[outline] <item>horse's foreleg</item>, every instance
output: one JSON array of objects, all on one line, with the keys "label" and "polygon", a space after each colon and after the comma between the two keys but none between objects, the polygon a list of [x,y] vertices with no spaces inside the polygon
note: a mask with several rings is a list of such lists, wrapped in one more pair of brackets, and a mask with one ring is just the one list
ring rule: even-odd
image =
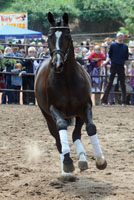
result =
[{"label": "horse's foreleg", "polygon": [[62,176],[67,177],[65,176],[70,176],[70,173],[66,173],[64,170],[64,163],[63,165],[64,159],[64,155],[62,154],[60,154],[61,166],[61,168]]},{"label": "horse's foreleg", "polygon": [[64,156],[63,164],[63,168],[64,172],[68,172],[67,173],[74,171],[74,167],[72,159],[70,157],[70,150],[68,141],[67,130],[68,123],[67,122],[64,118],[61,112],[56,109],[52,104],[50,107],[50,111],[52,116],[56,123],[56,126],[59,132],[59,135],[62,149],[62,153]]},{"label": "horse's foreleg", "polygon": [[87,163],[85,150],[82,144],[81,139],[81,129],[84,123],[79,117],[76,117],[76,121],[75,128],[73,132],[72,137],[74,144],[77,154],[79,160],[78,161],[78,166],[80,170],[84,170],[88,169],[88,163]]},{"label": "horse's foreleg", "polygon": [[92,118],[92,110],[91,105],[88,104],[85,109],[85,116],[86,130],[89,136],[90,136],[90,140],[93,148],[94,155],[96,159],[96,167],[101,170],[106,168],[107,164],[107,163],[102,153],[102,152],[99,142],[97,134],[96,126],[94,124]]},{"label": "horse's foreleg", "polygon": [[56,145],[58,150],[60,154],[61,164],[61,168],[62,176],[65,176],[63,177],[67,176],[67,178],[70,174],[69,173],[65,173],[63,169],[63,165],[64,155],[62,155],[61,144],[59,136],[59,133],[57,129],[56,124],[52,117],[42,110],[41,110],[43,115],[44,115],[45,118],[48,126],[48,128],[50,132],[55,139],[56,141]]}]

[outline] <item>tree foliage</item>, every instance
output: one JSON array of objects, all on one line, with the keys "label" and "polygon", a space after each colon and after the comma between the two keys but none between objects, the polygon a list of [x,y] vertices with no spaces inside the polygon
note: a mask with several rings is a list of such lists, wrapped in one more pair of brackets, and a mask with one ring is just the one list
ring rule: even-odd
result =
[{"label": "tree foliage", "polygon": [[122,15],[124,18],[124,23],[125,25],[121,27],[120,26],[120,30],[126,33],[134,34],[134,1],[132,0],[129,1],[129,5],[132,5],[130,6],[129,7],[127,3],[127,5],[123,12],[122,11]]},{"label": "tree foliage", "polygon": [[35,26],[35,24],[41,23],[43,28],[49,27],[48,26],[47,18],[47,14],[50,10],[57,17],[62,15],[65,12],[69,13],[70,16],[73,20],[73,18],[77,18],[82,19],[86,21],[95,22],[110,20],[119,23],[122,28],[122,30],[127,31],[134,33],[134,28],[133,24],[134,20],[134,9],[133,0],[126,1],[122,0],[89,0],[35,0],[14,0],[12,4],[5,11],[28,12],[29,26],[31,28]]},{"label": "tree foliage", "polygon": [[7,1],[3,0],[0,0],[0,12],[2,12],[9,8],[9,6],[13,4],[14,0],[5,0]]}]

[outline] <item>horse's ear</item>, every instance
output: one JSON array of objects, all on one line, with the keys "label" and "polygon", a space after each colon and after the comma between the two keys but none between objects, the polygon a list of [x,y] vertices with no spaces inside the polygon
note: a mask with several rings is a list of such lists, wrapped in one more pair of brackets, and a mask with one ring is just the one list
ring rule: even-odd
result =
[{"label": "horse's ear", "polygon": [[48,20],[50,24],[54,26],[55,24],[55,20],[53,14],[50,12],[48,12]]},{"label": "horse's ear", "polygon": [[63,17],[62,15],[63,20],[63,24],[64,26],[68,26],[69,18],[67,13],[64,13]]}]

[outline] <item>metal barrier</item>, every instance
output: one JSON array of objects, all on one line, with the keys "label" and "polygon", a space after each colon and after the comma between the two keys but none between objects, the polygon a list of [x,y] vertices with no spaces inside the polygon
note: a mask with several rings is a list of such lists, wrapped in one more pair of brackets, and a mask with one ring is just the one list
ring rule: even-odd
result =
[{"label": "metal barrier", "polygon": [[[9,92],[25,92],[34,93],[34,90],[23,90],[9,89],[4,89],[0,88],[0,92],[6,91]],[[10,75],[17,75],[20,73],[6,72],[0,72],[0,74],[4,74],[7,75],[5,74]],[[27,74],[22,74],[22,76],[35,76],[35,74],[31,73],[25,73]]]},{"label": "metal barrier", "polygon": [[[32,60],[30,61],[37,60],[44,60],[44,58],[30,58],[22,57],[18,57],[4,56],[3,58],[9,59],[24,60]],[[13,92],[17,91],[22,92],[28,92],[32,93],[35,91],[33,90],[23,90],[7,89],[1,89],[0,87],[0,92],[6,91]],[[97,76],[99,75],[95,75],[90,77],[96,77],[100,78],[105,77],[106,79],[106,83],[107,81],[107,80],[109,77],[109,75],[101,75]],[[0,72],[0,74],[16,75],[17,75],[17,73],[9,72]],[[27,74],[22,74],[22,76],[35,76],[35,74],[31,73],[25,73]],[[121,94],[121,92],[111,92],[108,94]],[[93,92],[93,94],[102,94],[105,92]],[[134,94],[134,92],[127,92],[127,94]],[[126,75],[126,77],[134,77],[134,76]],[[83,61],[87,61],[89,59],[82,59]],[[129,59],[128,62],[134,60],[134,59]],[[31,45],[27,44],[25,45],[29,46]],[[119,76],[114,76],[117,77]],[[24,46],[23,44],[22,46]],[[38,46],[37,44],[36,46]],[[42,46],[44,46],[43,44]]]},{"label": "metal barrier", "polygon": [[[34,93],[34,90],[22,90],[8,89],[1,89],[0,87],[0,92],[6,91],[9,92],[7,91],[12,92],[25,92]],[[4,74],[7,75],[5,74],[10,75],[17,75],[20,73],[6,72],[0,72],[0,74]],[[109,76],[107,75],[93,75],[95,76],[91,76],[91,78],[93,77],[104,78],[102,77],[109,78]],[[35,74],[31,73],[25,73],[27,74],[22,74],[22,76],[35,76]],[[104,92],[92,92],[92,94],[104,94]],[[123,92],[111,92],[108,94],[120,94]],[[127,92],[127,94],[134,94],[134,92]],[[126,77],[134,77],[134,76],[127,75]],[[114,76],[117,77],[119,76]]]}]

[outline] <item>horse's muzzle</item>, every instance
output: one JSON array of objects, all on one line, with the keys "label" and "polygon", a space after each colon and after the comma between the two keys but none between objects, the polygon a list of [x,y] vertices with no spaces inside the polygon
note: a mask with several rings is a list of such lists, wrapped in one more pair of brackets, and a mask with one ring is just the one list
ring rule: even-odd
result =
[{"label": "horse's muzzle", "polygon": [[63,70],[63,63],[62,62],[58,64],[57,62],[53,62],[51,63],[52,69],[53,69],[55,73],[61,73]]}]

